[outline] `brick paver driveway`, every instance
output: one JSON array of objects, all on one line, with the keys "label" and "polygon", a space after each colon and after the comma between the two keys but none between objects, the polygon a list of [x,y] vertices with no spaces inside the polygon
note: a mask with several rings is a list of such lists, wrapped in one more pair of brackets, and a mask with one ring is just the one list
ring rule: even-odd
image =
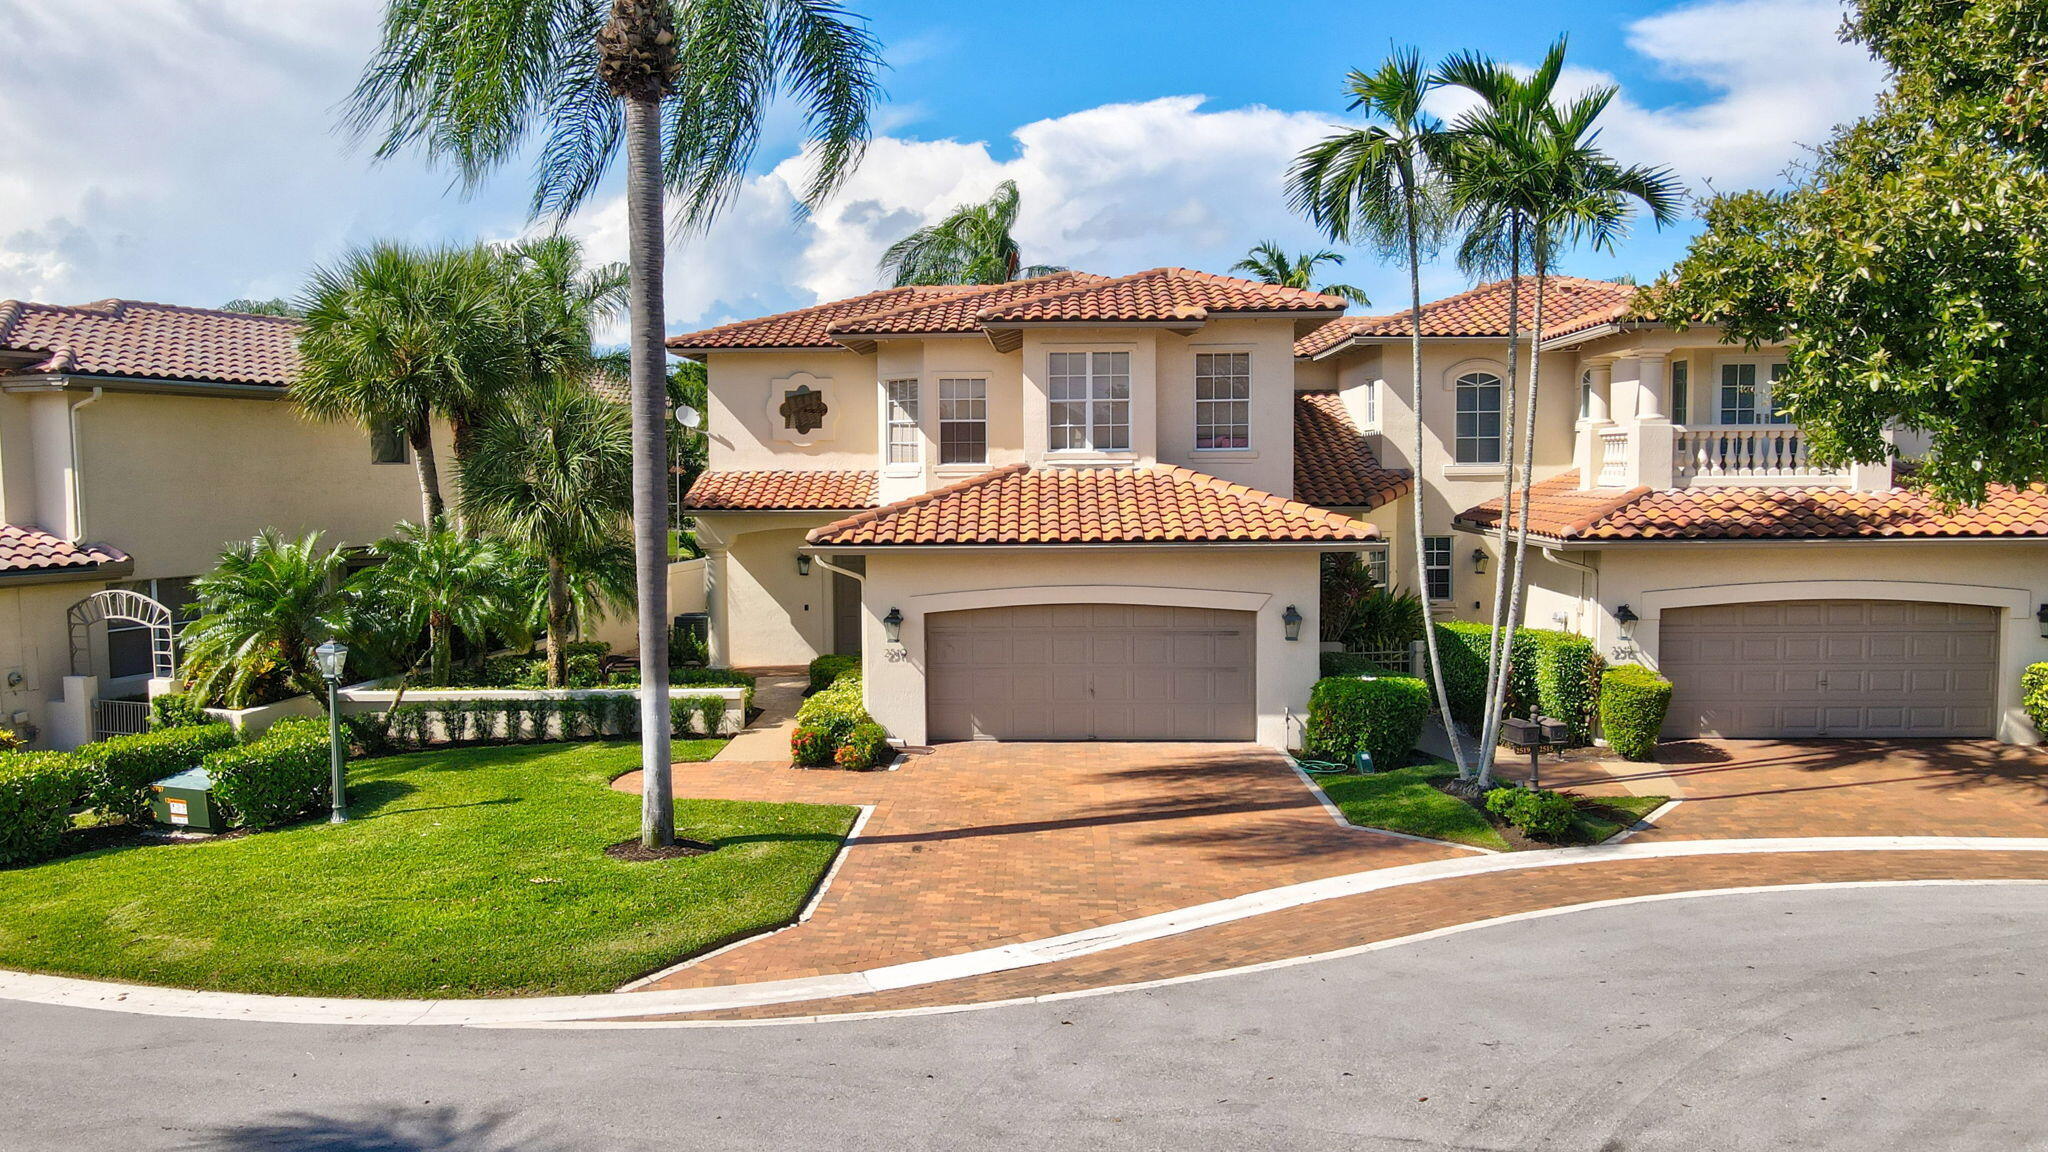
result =
[{"label": "brick paver driveway", "polygon": [[678,796],[871,804],[874,810],[811,921],[680,969],[655,987],[697,987],[839,973],[1056,935],[1300,881],[1463,854],[1455,849],[1339,826],[1279,754],[1256,746],[1205,744],[946,744],[886,773],[803,771],[776,764],[715,762],[676,766]]}]

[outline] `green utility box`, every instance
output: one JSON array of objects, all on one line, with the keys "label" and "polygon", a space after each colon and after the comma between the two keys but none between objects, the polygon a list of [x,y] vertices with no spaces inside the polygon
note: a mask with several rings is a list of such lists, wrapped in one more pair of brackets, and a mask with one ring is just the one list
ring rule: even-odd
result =
[{"label": "green utility box", "polygon": [[151,803],[155,819],[162,824],[199,831],[217,832],[226,830],[226,821],[213,794],[210,774],[203,767],[195,767],[155,782],[151,787]]}]

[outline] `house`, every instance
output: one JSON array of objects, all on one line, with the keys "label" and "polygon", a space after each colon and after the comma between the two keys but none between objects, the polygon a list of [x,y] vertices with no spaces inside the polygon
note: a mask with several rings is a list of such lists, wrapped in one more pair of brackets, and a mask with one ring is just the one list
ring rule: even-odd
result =
[{"label": "house", "polygon": [[[175,629],[193,618],[192,579],[213,569],[220,550],[269,526],[293,534],[319,530],[334,544],[366,544],[387,534],[396,521],[420,517],[420,493],[403,438],[367,435],[354,426],[310,422],[282,398],[296,363],[294,320],[122,300],[68,307],[0,300],[0,723],[39,734],[38,744],[68,746],[93,737],[95,726],[136,722],[137,698],[171,655],[162,623]],[[109,590],[148,598],[95,596]]]},{"label": "house", "polygon": [[712,434],[708,469],[687,495],[708,560],[713,661],[738,665],[797,664],[825,652],[862,653],[867,708],[893,734],[912,743],[965,739],[1211,739],[1290,744],[1318,669],[1317,620],[1321,553],[1378,550],[1379,530],[1365,518],[1408,490],[1406,475],[1381,467],[1367,438],[1335,396],[1299,393],[1295,342],[1343,315],[1342,299],[1183,269],[1161,268],[1115,278],[1072,272],[992,286],[900,287],[670,338],[670,350],[706,364]]},{"label": "house", "polygon": [[[1676,685],[1666,736],[1789,737],[1991,737],[2019,743],[2038,739],[2019,708],[2021,672],[2048,654],[2048,491],[1994,488],[1983,506],[1947,509],[1911,488],[1909,463],[1823,468],[1808,459],[1800,429],[1772,408],[1771,383],[1783,371],[1783,349],[1730,346],[1711,328],[1673,326],[1633,315],[1631,286],[1558,276],[1548,293],[1530,515],[1528,623],[1593,636],[1606,657],[1655,666]],[[1502,517],[1501,397],[1508,312],[1507,283],[1497,281],[1425,306],[1421,418],[1429,462],[1416,487],[1424,506],[1427,597],[1440,614],[1484,620],[1504,564],[1493,535]],[[1332,390],[1387,467],[1412,468],[1409,321],[1407,315],[1333,320],[1297,345],[1300,387]],[[1415,541],[1403,501],[1374,518],[1388,537],[1396,584],[1412,584]],[[1907,462],[1924,446],[1900,432],[1900,457]],[[1525,331],[1534,295],[1525,281],[1522,297]]]}]

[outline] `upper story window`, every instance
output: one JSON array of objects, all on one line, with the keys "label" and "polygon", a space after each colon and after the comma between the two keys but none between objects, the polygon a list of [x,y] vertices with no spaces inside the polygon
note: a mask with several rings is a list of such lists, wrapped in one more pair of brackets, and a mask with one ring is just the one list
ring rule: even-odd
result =
[{"label": "upper story window", "polygon": [[380,422],[372,425],[370,432],[372,464],[405,464],[410,462],[409,445],[404,431],[395,424]]},{"label": "upper story window", "polygon": [[1249,352],[1197,353],[1195,372],[1195,449],[1241,449],[1249,447],[1249,417],[1251,386],[1251,358]]},{"label": "upper story window", "polygon": [[939,463],[944,464],[981,464],[987,462],[987,381],[979,378],[944,378],[939,381]]},{"label": "upper story window", "polygon": [[890,464],[915,464],[919,462],[919,382],[913,379],[886,381],[886,422],[885,461]]},{"label": "upper story window", "polygon": [[1783,362],[1763,363],[1748,361],[1722,364],[1718,404],[1718,422],[1726,425],[1783,424],[1788,420],[1778,409],[1772,396],[1772,384],[1781,377],[1786,366]]},{"label": "upper story window", "polygon": [[1049,445],[1051,450],[1121,451],[1130,449],[1130,352],[1057,352],[1050,355]]},{"label": "upper story window", "polygon": [[1381,425],[1381,393],[1386,381],[1380,379],[1370,380],[1364,387],[1362,398],[1363,418],[1361,427],[1365,430],[1378,430]]},{"label": "upper story window", "polygon": [[1452,564],[1453,536],[1424,536],[1423,543],[1426,584],[1425,593],[1428,599],[1434,601],[1447,601],[1453,596]]},{"label": "upper story window", "polygon": [[1456,382],[1456,407],[1454,449],[1455,461],[1461,464],[1497,464],[1501,462],[1501,399],[1502,383],[1499,377],[1489,372],[1475,371],[1460,376]]},{"label": "upper story window", "polygon": [[1675,424],[1683,425],[1688,422],[1689,406],[1689,362],[1685,360],[1676,360],[1670,366],[1671,419]]},{"label": "upper story window", "polygon": [[1594,385],[1592,371],[1588,369],[1582,373],[1579,385],[1578,418],[1583,421],[1590,418],[1592,410],[1592,402]]}]

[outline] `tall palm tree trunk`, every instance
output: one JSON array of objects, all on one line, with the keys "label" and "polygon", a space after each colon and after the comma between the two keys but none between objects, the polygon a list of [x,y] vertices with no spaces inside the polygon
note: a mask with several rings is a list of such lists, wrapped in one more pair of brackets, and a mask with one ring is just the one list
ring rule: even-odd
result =
[{"label": "tall palm tree trunk", "polygon": [[1423,543],[1425,531],[1423,473],[1424,448],[1422,366],[1422,299],[1420,285],[1420,225],[1413,183],[1403,189],[1411,300],[1410,319],[1412,448],[1411,465],[1416,479],[1410,494],[1412,539],[1419,588],[1423,597],[1423,635],[1430,671],[1445,732],[1461,777],[1467,772],[1467,762],[1445,682],[1435,624],[1428,607],[1428,565]]},{"label": "tall palm tree trunk", "polygon": [[1498,559],[1492,619],[1488,648],[1487,694],[1483,705],[1478,767],[1481,782],[1490,778],[1498,737],[1496,700],[1505,700],[1511,654],[1505,642],[1504,620],[1508,604],[1499,583],[1507,563],[1512,499],[1515,487],[1515,429],[1517,412],[1520,332],[1519,325],[1521,220],[1517,215],[1509,224],[1509,301],[1507,377],[1503,387],[1502,424],[1503,509],[1496,533]]},{"label": "tall palm tree trunk", "polygon": [[[1530,376],[1519,500],[1520,515],[1516,524],[1514,556],[1503,645],[1510,649],[1521,618],[1523,596],[1526,584],[1526,560],[1530,518],[1528,508],[1532,486],[1533,449],[1540,381],[1541,346],[1547,281],[1547,256],[1539,237],[1535,266],[1535,296],[1532,319]],[[1489,702],[1495,712],[1492,721],[1494,731],[1498,731],[1505,704],[1504,691],[1498,700]],[[1481,783],[1490,779],[1490,759]]]},{"label": "tall palm tree trunk", "polygon": [[571,601],[565,567],[559,555],[551,553],[547,559],[546,613],[547,633],[545,640],[549,687],[562,687],[566,685],[567,667],[566,645],[571,623]]},{"label": "tall palm tree trunk", "polygon": [[633,454],[633,513],[641,684],[640,701],[643,786],[642,844],[650,848],[671,846],[675,840],[670,756],[668,563],[666,405],[663,285],[664,243],[659,99],[631,96],[625,97],[630,280],[630,372]]},{"label": "tall palm tree trunk", "polygon": [[423,524],[432,527],[445,512],[445,505],[440,489],[437,458],[432,436],[431,420],[423,416],[407,433],[408,441],[413,453],[416,471],[422,495]]}]

